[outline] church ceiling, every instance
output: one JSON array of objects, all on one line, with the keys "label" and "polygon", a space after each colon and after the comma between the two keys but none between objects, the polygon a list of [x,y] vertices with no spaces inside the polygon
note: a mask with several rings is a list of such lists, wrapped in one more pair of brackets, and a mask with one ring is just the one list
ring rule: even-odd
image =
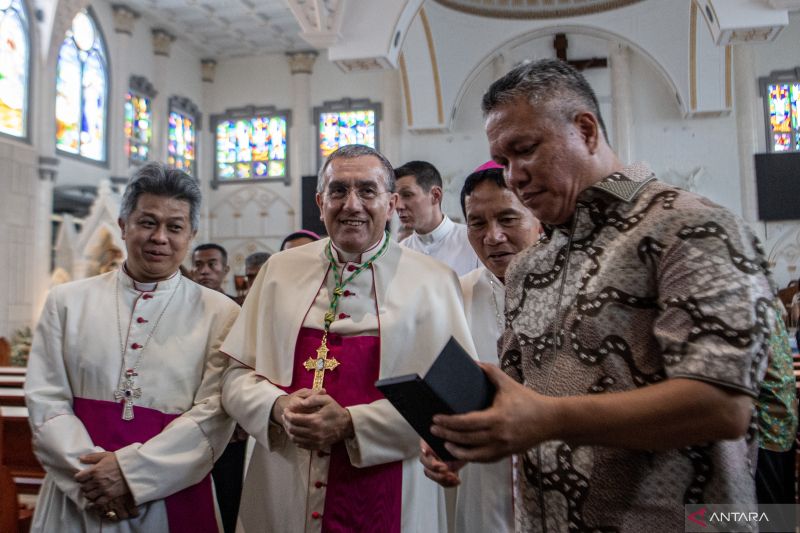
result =
[{"label": "church ceiling", "polygon": [[125,0],[125,4],[175,36],[184,38],[190,42],[200,54],[210,58],[222,58],[257,55],[296,50],[306,50],[310,47],[299,35],[301,28],[285,0]]},{"label": "church ceiling", "polygon": [[513,2],[506,0],[433,0],[436,2],[447,7],[470,14],[495,18],[532,19],[558,18],[590,14],[617,8],[632,4],[642,0],[560,0],[556,2],[552,0],[517,0]]}]

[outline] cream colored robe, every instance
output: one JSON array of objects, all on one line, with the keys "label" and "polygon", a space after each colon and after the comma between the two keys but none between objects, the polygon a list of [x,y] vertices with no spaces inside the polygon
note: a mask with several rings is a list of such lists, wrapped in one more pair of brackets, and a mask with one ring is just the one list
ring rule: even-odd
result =
[{"label": "cream colored robe", "polygon": [[[223,294],[209,290],[178,274],[160,283],[146,300],[129,277],[121,270],[52,288],[34,334],[25,387],[36,454],[47,472],[36,509],[32,531],[49,532],[105,531],[155,533],[169,530],[163,498],[202,480],[226,446],[234,424],[220,406],[219,383],[227,359],[217,349],[238,314],[238,306]],[[128,362],[133,361],[130,345],[135,342],[144,345],[137,382],[142,394],[134,405],[182,415],[148,442],[132,444],[117,451],[117,459],[140,511],[140,517],[111,524],[83,511],[86,502],[72,476],[88,466],[77,461],[80,455],[104,450],[94,445],[82,422],[72,412],[72,397],[113,401],[122,366],[119,326],[124,336],[130,327],[127,351]],[[149,343],[145,340],[173,291],[177,290]],[[120,303],[120,316],[117,322],[117,290]],[[149,322],[138,323],[138,316]]]},{"label": "cream colored robe", "polygon": [[[512,460],[508,457],[492,464],[468,463],[459,473],[461,484],[457,489],[455,524],[454,531],[458,533],[514,532]],[[499,364],[497,341],[502,332],[505,292],[504,285],[484,266],[460,278],[467,318],[480,360],[487,363]]]},{"label": "cream colored robe", "polygon": [[[274,255],[261,270],[222,349],[239,363],[232,362],[223,379],[223,406],[258,441],[246,477],[239,519],[241,532],[277,531],[284,533],[320,531],[321,521],[310,518],[312,512],[324,513],[325,490],[308,486],[325,473],[327,461],[294,446],[276,424],[268,423],[274,402],[284,392],[274,385],[287,386],[291,384],[296,340],[307,316],[314,316],[319,292],[332,291],[332,276],[326,277],[328,261],[323,252],[330,240],[326,239]],[[474,355],[455,274],[441,263],[391,242],[386,253],[356,280],[356,292],[374,276],[374,297],[377,301],[380,344],[380,378],[426,372],[451,335]],[[349,459],[356,468],[403,460],[401,531],[427,533],[446,530],[442,489],[424,476],[418,457],[420,438],[386,399],[350,407],[356,438],[346,442]],[[355,316],[348,308],[348,298],[343,298],[339,310]],[[330,330],[337,329],[338,318]],[[375,313],[375,299],[370,303]]]}]

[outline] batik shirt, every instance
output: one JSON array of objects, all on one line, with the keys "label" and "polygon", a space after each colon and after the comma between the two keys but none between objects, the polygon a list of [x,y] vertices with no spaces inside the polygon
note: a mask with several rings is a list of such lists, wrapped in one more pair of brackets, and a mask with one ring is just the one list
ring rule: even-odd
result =
[{"label": "batik shirt", "polygon": [[[507,273],[506,328],[501,345],[501,364],[508,374],[539,393],[559,397],[620,392],[650,386],[671,378],[697,379],[757,398],[767,359],[767,345],[774,321],[771,291],[761,250],[747,226],[727,210],[701,197],[658,182],[646,167],[633,165],[607,177],[579,194],[575,216],[565,226],[547,228],[548,240],[519,254]],[[548,441],[519,455],[515,493],[517,531],[683,531],[685,503],[755,503],[754,476],[756,444],[754,422],[746,437],[667,451],[646,451],[597,446],[572,446],[562,441]]]}]

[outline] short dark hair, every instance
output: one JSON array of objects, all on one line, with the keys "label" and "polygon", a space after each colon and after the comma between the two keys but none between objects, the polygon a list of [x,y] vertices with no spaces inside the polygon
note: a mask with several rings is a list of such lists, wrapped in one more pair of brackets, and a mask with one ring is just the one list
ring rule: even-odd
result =
[{"label": "short dark hair", "polygon": [[119,216],[122,220],[127,220],[136,207],[139,197],[143,194],[147,193],[188,202],[190,207],[190,221],[192,230],[196,231],[199,225],[200,211],[202,195],[196,179],[179,169],[169,167],[159,162],[150,162],[138,168],[128,183],[122,198]]},{"label": "short dark hair", "polygon": [[264,265],[271,256],[271,254],[264,252],[256,252],[247,256],[245,260],[245,266],[248,268]]},{"label": "short dark hair", "polygon": [[213,243],[205,243],[199,245],[195,247],[192,253],[192,257],[197,251],[212,250],[218,250],[222,257],[224,265],[227,265],[228,258],[228,254],[225,248],[219,244]]},{"label": "short dark hair", "polygon": [[490,168],[488,169],[480,170],[472,173],[466,178],[460,194],[460,198],[463,216],[467,219],[465,204],[466,197],[470,195],[479,184],[485,181],[489,181],[495,183],[499,188],[508,189],[504,176],[503,169],[499,168]]},{"label": "short dark hair", "polygon": [[335,160],[340,158],[353,159],[358,157],[369,156],[375,157],[380,161],[384,174],[385,185],[388,192],[394,192],[395,187],[393,167],[386,157],[375,149],[366,145],[354,144],[343,146],[330,154],[323,164],[318,173],[317,189],[317,193],[322,193],[324,187],[325,173],[329,165]]},{"label": "short dark hair", "polygon": [[524,62],[493,83],[482,98],[482,109],[485,116],[498,107],[519,98],[525,98],[531,105],[551,101],[554,111],[570,122],[580,111],[588,111],[596,116],[606,142],[608,142],[607,131],[599,109],[599,105],[594,91],[581,73],[569,64],[557,59],[544,59],[540,60]]},{"label": "short dark hair", "polygon": [[318,241],[320,238],[320,236],[314,232],[307,230],[299,230],[292,233],[285,237],[280,246],[279,251],[284,250],[286,244],[292,241],[297,240],[301,238],[308,238],[314,241]]},{"label": "short dark hair", "polygon": [[399,179],[406,176],[413,175],[417,183],[424,192],[429,192],[433,186],[443,187],[441,175],[434,165],[428,162],[416,160],[410,161],[395,169],[395,179]]}]

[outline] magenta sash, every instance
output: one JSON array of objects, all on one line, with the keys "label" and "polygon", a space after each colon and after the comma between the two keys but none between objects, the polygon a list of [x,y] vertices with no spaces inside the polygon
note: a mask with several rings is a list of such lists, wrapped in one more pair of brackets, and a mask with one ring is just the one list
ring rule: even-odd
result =
[{"label": "magenta sash", "polygon": [[[322,523],[322,533],[347,533],[355,531],[366,533],[399,533],[401,522],[402,484],[402,462],[398,461],[359,469],[351,465],[344,443],[340,442],[332,446],[328,474],[326,495]],[[343,337],[337,334],[328,334],[329,358],[334,357],[341,364],[334,370],[325,372],[323,387],[342,407],[370,403],[385,397],[373,386],[379,376],[380,362],[380,338],[369,336]],[[314,372],[305,369],[302,364],[310,357],[316,358],[316,350],[321,343],[322,331],[309,328],[300,328],[295,351],[292,385],[284,389],[289,393],[299,389],[312,387]],[[309,480],[313,485],[316,480]]]},{"label": "magenta sash", "polygon": [[[85,426],[94,444],[108,451],[115,451],[135,442],[143,443],[160,433],[169,423],[180,415],[163,413],[157,410],[138,406],[134,407],[135,419],[128,421],[121,420],[122,408],[121,403],[74,397],[73,402],[73,411]],[[215,514],[210,475],[206,475],[202,481],[165,498],[165,503],[170,533],[219,533]]]}]

